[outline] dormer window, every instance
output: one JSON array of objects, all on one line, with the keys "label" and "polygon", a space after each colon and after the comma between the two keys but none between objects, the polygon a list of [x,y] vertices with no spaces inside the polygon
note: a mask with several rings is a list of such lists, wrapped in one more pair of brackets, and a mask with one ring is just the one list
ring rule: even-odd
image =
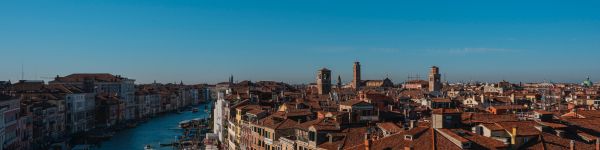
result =
[{"label": "dormer window", "polygon": [[405,135],[404,138],[406,140],[412,141],[413,140],[413,136],[411,135]]},{"label": "dormer window", "polygon": [[464,143],[462,145],[462,149],[470,149],[471,147],[471,143],[469,142]]}]

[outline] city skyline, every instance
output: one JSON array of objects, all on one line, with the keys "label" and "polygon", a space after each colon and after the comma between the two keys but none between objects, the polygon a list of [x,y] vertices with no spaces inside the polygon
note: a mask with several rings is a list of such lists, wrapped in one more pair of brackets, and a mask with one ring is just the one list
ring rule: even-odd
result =
[{"label": "city skyline", "polygon": [[26,2],[12,1],[0,4],[0,19],[5,20],[0,25],[0,51],[3,55],[0,80],[20,80],[23,68],[26,79],[40,79],[49,81],[57,75],[64,76],[74,73],[109,73],[122,75],[136,79],[136,83],[167,82],[202,83],[216,83],[224,81],[232,74],[239,80],[271,80],[292,83],[314,83],[317,69],[325,67],[332,70],[332,77],[341,76],[344,83],[350,82],[352,75],[352,62],[359,60],[363,66],[362,77],[367,80],[389,77],[397,84],[418,73],[424,80],[430,66],[439,66],[442,74],[451,82],[475,80],[484,81],[540,82],[545,81],[579,83],[589,75],[595,83],[600,75],[600,68],[593,66],[600,63],[600,40],[600,12],[596,10],[598,2],[531,1],[477,2],[447,2],[431,1],[375,3],[309,1],[304,3],[270,1],[252,2],[239,1],[234,3],[223,2],[157,1],[124,1],[76,2],[52,1]]}]

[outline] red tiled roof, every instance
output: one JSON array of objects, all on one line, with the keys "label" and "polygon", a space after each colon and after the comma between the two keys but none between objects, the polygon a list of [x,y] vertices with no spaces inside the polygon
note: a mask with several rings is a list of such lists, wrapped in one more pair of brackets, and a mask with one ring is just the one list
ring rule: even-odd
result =
[{"label": "red tiled roof", "polygon": [[496,115],[488,113],[480,113],[466,112],[461,115],[461,116],[463,124],[482,123],[494,123],[504,121],[517,121],[518,118],[513,114],[500,115]]},{"label": "red tiled roof", "polygon": [[461,113],[461,111],[457,109],[448,109],[440,108],[438,109],[434,109],[432,110],[432,114],[454,114]]},{"label": "red tiled roof", "polygon": [[[542,133],[540,137],[542,138],[529,145],[525,145],[525,146],[526,147],[522,149],[533,150],[541,150],[539,149],[555,150],[564,149],[562,150],[570,149],[570,145],[571,139],[563,138],[557,136],[552,134],[546,133]],[[581,142],[577,140],[573,140],[575,149],[590,150],[596,149],[594,144],[588,144]]]},{"label": "red tiled roof", "polygon": [[536,124],[536,122],[530,121],[509,121],[505,122],[499,122],[495,124],[503,128],[506,132],[511,133],[513,128],[517,128],[517,135],[515,136],[532,136],[539,135],[540,131],[539,131],[534,127]]},{"label": "red tiled roof", "polygon": [[395,123],[389,122],[385,122],[383,123],[377,123],[376,125],[381,129],[386,131],[387,132],[394,132],[394,133],[402,131],[402,128],[398,127]]}]

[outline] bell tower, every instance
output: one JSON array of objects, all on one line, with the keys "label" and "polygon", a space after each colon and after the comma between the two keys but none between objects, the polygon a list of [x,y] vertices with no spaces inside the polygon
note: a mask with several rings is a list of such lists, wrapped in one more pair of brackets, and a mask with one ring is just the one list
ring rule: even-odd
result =
[{"label": "bell tower", "polygon": [[354,61],[353,70],[353,74],[352,87],[355,89],[359,89],[361,81],[361,69],[360,62],[356,61],[355,63]]},{"label": "bell tower", "polygon": [[331,71],[325,68],[323,68],[319,70],[317,74],[317,84],[318,92],[320,95],[329,94],[331,90]]},{"label": "bell tower", "polygon": [[441,80],[440,78],[441,76],[439,72],[439,68],[436,66],[432,66],[429,75],[429,92],[439,92],[441,89]]}]

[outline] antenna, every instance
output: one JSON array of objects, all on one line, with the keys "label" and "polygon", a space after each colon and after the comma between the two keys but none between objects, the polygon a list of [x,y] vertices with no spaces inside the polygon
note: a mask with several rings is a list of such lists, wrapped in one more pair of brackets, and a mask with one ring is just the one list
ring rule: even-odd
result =
[{"label": "antenna", "polygon": [[24,80],[24,65],[22,61],[21,68],[21,80]]}]

